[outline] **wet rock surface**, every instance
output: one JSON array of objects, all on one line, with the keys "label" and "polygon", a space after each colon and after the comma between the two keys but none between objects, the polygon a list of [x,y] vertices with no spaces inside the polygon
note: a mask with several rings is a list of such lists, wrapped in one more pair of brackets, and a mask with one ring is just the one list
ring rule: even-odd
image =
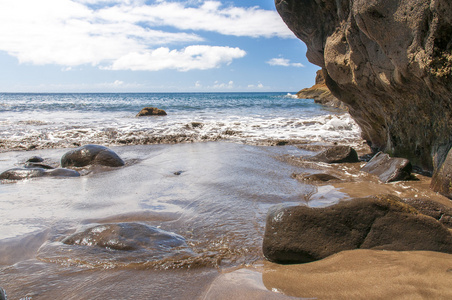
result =
[{"label": "wet rock surface", "polygon": [[451,78],[452,62],[452,44],[450,39],[452,32],[452,3],[448,0],[371,1],[345,0],[306,1],[288,0],[275,0],[276,8],[284,21],[297,37],[306,43],[308,60],[322,68],[326,84],[333,94],[347,105],[350,113],[361,128],[363,136],[376,151],[380,150],[391,153],[395,156],[408,158],[412,163],[430,171],[441,166],[452,144],[451,134],[452,130],[452,82]]},{"label": "wet rock surface", "polygon": [[76,177],[80,176],[80,173],[74,170],[62,168],[51,169],[47,169],[36,167],[32,168],[13,168],[5,171],[0,174],[0,180],[21,180],[38,177],[43,177],[47,176],[56,177]]},{"label": "wet rock surface", "polygon": [[166,116],[167,114],[164,110],[153,107],[144,107],[136,116],[136,117],[149,116]]},{"label": "wet rock surface", "polygon": [[407,180],[411,178],[412,165],[409,160],[402,158],[393,158],[386,154],[379,152],[360,170],[377,176],[382,182],[386,183],[394,181]]},{"label": "wet rock surface", "polygon": [[83,167],[91,165],[101,165],[111,167],[117,167],[124,166],[124,161],[113,151],[105,146],[95,145],[90,144],[75,149],[65,153],[61,159],[61,167]]},{"label": "wet rock surface", "polygon": [[358,156],[356,151],[352,147],[346,146],[335,146],[325,150],[318,154],[312,157],[308,158],[308,160],[316,162],[333,163],[350,163],[359,162]]},{"label": "wet rock surface", "polygon": [[176,247],[186,246],[185,239],[180,235],[162,230],[158,228],[139,223],[115,223],[113,224],[107,224],[95,225],[83,231],[74,234],[64,239],[62,242],[69,245],[94,246],[109,249],[125,251],[133,251],[145,249],[152,252],[152,254],[159,254],[163,252],[167,252]]},{"label": "wet rock surface", "polygon": [[304,263],[319,260],[344,250],[363,249],[408,251],[417,250],[437,251],[447,253],[452,253],[452,233],[442,224],[435,219],[420,213],[413,207],[401,201],[398,197],[386,195],[366,198],[357,198],[324,208],[311,208],[303,206],[284,206],[278,205],[270,209],[268,214],[263,244],[263,253],[268,260],[280,263]]},{"label": "wet rock surface", "polygon": [[434,174],[432,178],[431,185],[432,190],[433,190],[451,199],[452,199],[452,151],[449,152],[444,162],[438,170]]}]

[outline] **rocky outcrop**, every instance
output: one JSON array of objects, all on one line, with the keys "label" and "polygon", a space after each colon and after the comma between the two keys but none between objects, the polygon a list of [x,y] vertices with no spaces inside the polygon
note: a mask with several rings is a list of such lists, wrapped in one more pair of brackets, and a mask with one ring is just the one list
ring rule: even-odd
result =
[{"label": "rocky outcrop", "polygon": [[452,2],[448,0],[366,1],[355,0],[275,0],[276,7],[285,22],[295,35],[307,44],[307,60],[323,68],[326,84],[338,99],[346,103],[352,116],[362,129],[363,136],[376,151],[381,150],[394,156],[407,158],[414,164],[422,167],[426,170],[433,170],[442,164],[452,144],[452,39]]},{"label": "rocky outcrop", "polygon": [[303,99],[314,99],[314,102],[324,105],[338,108],[346,110],[346,105],[334,96],[326,85],[322,70],[318,70],[316,74],[315,85],[309,88],[302,89],[296,94],[298,98]]},{"label": "rocky outcrop", "polygon": [[147,116],[166,116],[167,114],[164,110],[153,107],[144,107],[136,116],[136,117]]},{"label": "rocky outcrop", "polygon": [[379,152],[360,170],[378,176],[382,182],[386,183],[394,181],[407,180],[411,178],[412,166],[409,160],[402,158],[395,158],[391,157],[387,154]]},{"label": "rocky outcrop", "polygon": [[280,263],[305,263],[321,259],[344,250],[365,249],[403,251],[422,250],[452,253],[452,232],[435,219],[420,213],[414,208],[394,196],[385,195],[366,198],[358,198],[340,203],[326,208],[312,208],[304,206],[286,206],[278,205],[269,209],[263,243],[263,253],[268,260]]},{"label": "rocky outcrop", "polygon": [[115,152],[108,148],[104,146],[98,145],[93,145],[89,144],[75,149],[65,153],[61,159],[61,167],[83,167],[91,165],[99,165],[111,167],[117,167],[124,166],[124,162]]}]

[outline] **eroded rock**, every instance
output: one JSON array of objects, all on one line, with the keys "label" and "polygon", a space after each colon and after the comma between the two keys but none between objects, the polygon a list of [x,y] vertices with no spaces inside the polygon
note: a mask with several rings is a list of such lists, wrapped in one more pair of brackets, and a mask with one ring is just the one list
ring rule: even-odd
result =
[{"label": "eroded rock", "polygon": [[443,164],[436,171],[433,175],[431,183],[431,187],[434,191],[439,193],[451,199],[452,199],[452,151],[449,152]]},{"label": "eroded rock", "polygon": [[427,170],[432,171],[435,166],[440,166],[452,145],[452,74],[452,2],[448,0],[367,1],[351,0],[283,0],[275,0],[277,10],[284,21],[297,37],[306,43],[308,60],[322,68],[327,86],[338,99],[346,103],[350,113],[362,130],[363,138],[368,141],[375,150],[388,152],[398,157],[404,157]]},{"label": "eroded rock", "polygon": [[93,145],[89,144],[78,148],[65,153],[61,159],[61,166],[66,167],[84,167],[90,165],[101,165],[111,167],[117,167],[124,166],[124,162],[115,152],[104,146],[98,145]]},{"label": "eroded rock", "polygon": [[406,180],[410,179],[411,177],[412,166],[409,160],[402,158],[392,158],[387,154],[379,152],[360,170],[372,174],[377,175],[381,181],[385,183],[393,181]]},{"label": "eroded rock", "polygon": [[398,197],[386,195],[366,198],[357,198],[324,208],[312,208],[304,206],[288,206],[278,205],[271,208],[268,213],[263,245],[263,253],[268,260],[280,263],[305,263],[321,259],[343,250],[366,249],[404,251],[421,250],[452,253],[452,233],[434,218],[421,214],[413,207],[404,203]]},{"label": "eroded rock", "polygon": [[163,252],[167,252],[176,247],[186,246],[185,240],[182,236],[140,223],[114,223],[110,224],[102,224],[93,226],[80,232],[78,232],[66,238],[62,242],[65,244],[71,245],[92,246],[115,250],[128,251],[146,250],[151,251],[155,254]]}]

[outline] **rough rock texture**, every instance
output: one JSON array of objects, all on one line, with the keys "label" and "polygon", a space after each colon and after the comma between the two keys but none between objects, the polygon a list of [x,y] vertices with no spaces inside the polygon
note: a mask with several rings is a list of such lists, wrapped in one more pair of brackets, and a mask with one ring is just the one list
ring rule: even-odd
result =
[{"label": "rough rock texture", "polygon": [[335,97],[331,92],[326,85],[325,80],[323,74],[323,70],[319,70],[316,74],[315,85],[309,88],[302,89],[296,94],[298,98],[303,99],[314,99],[314,102],[324,105],[343,109],[345,110],[346,108],[345,104]]},{"label": "rough rock texture", "polygon": [[396,0],[392,1],[378,0],[372,1],[352,0],[275,0],[276,8],[289,28],[307,45],[307,57],[309,61],[323,68],[327,86],[338,99],[346,103],[352,116],[362,129],[363,136],[376,151],[381,150],[398,157],[404,157],[427,170],[432,170],[441,165],[452,145],[452,74],[452,2],[448,0]]},{"label": "rough rock texture", "polygon": [[358,156],[356,150],[348,146],[334,146],[314,156],[309,158],[308,160],[312,161],[328,163],[350,163],[359,162]]},{"label": "rough rock texture", "polygon": [[388,195],[366,198],[358,198],[340,203],[326,208],[312,208],[304,206],[286,206],[278,205],[269,209],[263,244],[263,253],[268,260],[280,263],[304,263],[322,259],[333,254],[344,250],[361,249],[404,251],[421,250],[452,253],[452,233],[438,221],[431,217],[421,214],[411,206],[404,203],[397,197]]},{"label": "rough rock texture", "polygon": [[125,251],[134,251],[142,249],[156,253],[159,252],[165,252],[175,247],[186,246],[185,240],[182,236],[153,227],[138,223],[115,223],[111,224],[103,224],[93,226],[83,231],[74,234],[64,239],[62,243],[70,245],[95,246],[103,248]]},{"label": "rough rock texture", "polygon": [[61,159],[61,166],[66,167],[84,167],[90,165],[100,165],[112,167],[119,167],[124,165],[124,161],[113,151],[105,146],[95,145],[86,145],[65,153]]},{"label": "rough rock texture", "polygon": [[379,152],[360,170],[372,174],[377,175],[381,181],[385,183],[389,182],[394,181],[406,180],[411,178],[412,166],[409,160],[402,158],[392,158],[387,154]]},{"label": "rough rock texture", "polygon": [[448,154],[444,162],[438,169],[434,174],[431,183],[431,188],[435,191],[440,193],[448,198],[452,199],[452,149]]},{"label": "rough rock texture", "polygon": [[416,209],[421,213],[428,216],[433,217],[445,226],[452,229],[452,208],[448,207],[444,205],[428,199],[412,198],[406,198],[408,199],[403,199],[403,201]]},{"label": "rough rock texture", "polygon": [[164,110],[153,107],[144,107],[136,116],[136,117],[147,116],[164,116],[168,114],[164,111]]},{"label": "rough rock texture", "polygon": [[0,180],[21,180],[38,177],[43,177],[47,176],[56,177],[79,177],[80,173],[74,170],[62,168],[50,169],[40,168],[37,167],[33,168],[16,168],[10,169],[5,171],[0,174]]}]

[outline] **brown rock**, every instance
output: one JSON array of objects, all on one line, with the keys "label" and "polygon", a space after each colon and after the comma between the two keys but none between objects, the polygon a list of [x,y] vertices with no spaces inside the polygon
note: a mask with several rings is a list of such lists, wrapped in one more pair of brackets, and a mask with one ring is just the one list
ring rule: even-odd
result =
[{"label": "brown rock", "polygon": [[147,116],[164,116],[168,114],[164,111],[164,110],[153,107],[144,107],[136,116],[136,117]]},{"label": "brown rock", "polygon": [[441,165],[452,145],[452,74],[452,2],[448,0],[365,1],[357,0],[275,0],[276,8],[285,22],[295,35],[307,44],[307,60],[323,68],[326,84],[336,98],[346,103],[352,116],[362,129],[363,138],[367,140],[376,151],[385,151],[395,156],[408,158],[412,162],[430,171]]},{"label": "brown rock", "polygon": [[437,169],[432,178],[431,185],[432,190],[436,191],[449,198],[452,199],[452,151],[449,152],[444,162],[441,167]]},{"label": "brown rock", "polygon": [[360,170],[372,174],[377,175],[381,181],[385,183],[393,181],[406,180],[410,179],[411,177],[412,166],[409,160],[402,158],[392,158],[387,154],[379,152]]},{"label": "brown rock", "polygon": [[328,163],[350,163],[359,162],[358,156],[356,151],[352,148],[348,146],[335,146],[325,150],[318,154],[312,157],[308,158],[308,160],[312,161]]},{"label": "brown rock", "polygon": [[303,99],[314,99],[314,102],[327,106],[329,106],[346,110],[346,105],[334,96],[326,85],[322,70],[318,70],[316,74],[315,85],[309,88],[302,89],[296,94],[298,98]]},{"label": "brown rock", "polygon": [[404,203],[394,196],[375,196],[367,198],[358,198],[340,203],[326,208],[312,208],[304,206],[286,206],[278,205],[269,209],[263,243],[263,253],[268,260],[280,263],[304,263],[322,259],[340,251],[356,249],[372,249],[402,251],[422,250],[452,253],[452,233],[437,220],[419,213],[416,209]]},{"label": "brown rock", "polygon": [[416,209],[421,213],[428,216],[432,217],[437,220],[445,226],[452,229],[452,208],[446,206],[437,202],[428,199],[412,198],[403,199],[403,201]]}]

